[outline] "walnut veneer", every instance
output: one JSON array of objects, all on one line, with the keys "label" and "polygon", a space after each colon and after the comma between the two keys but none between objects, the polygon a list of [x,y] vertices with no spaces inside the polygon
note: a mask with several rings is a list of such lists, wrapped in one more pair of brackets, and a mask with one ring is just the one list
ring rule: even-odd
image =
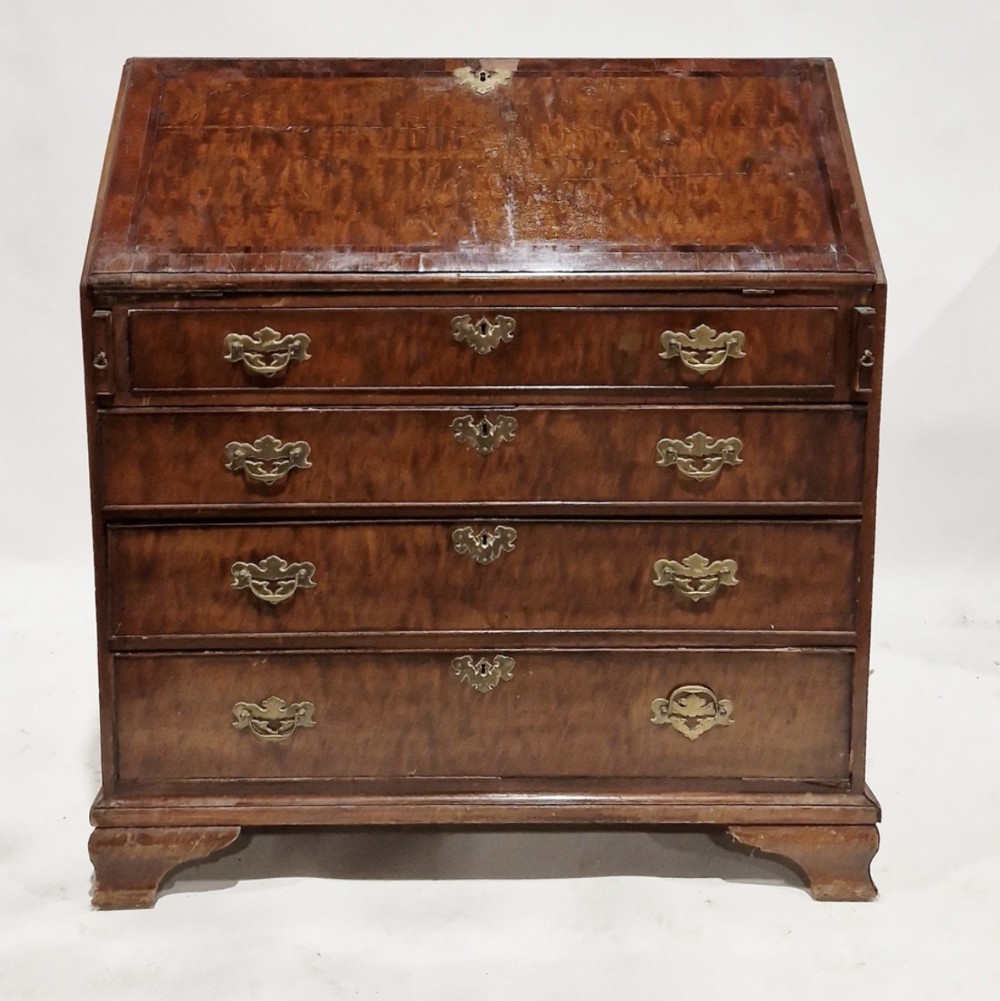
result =
[{"label": "walnut veneer", "polygon": [[97,582],[103,786],[92,812],[96,907],[150,906],[170,869],[226,847],[244,827],[302,824],[705,824],[728,828],[736,841],[792,860],[818,899],[869,900],[879,807],[865,785],[864,759],[879,395],[886,288],[830,61],[131,60],[125,67],[82,285]]}]

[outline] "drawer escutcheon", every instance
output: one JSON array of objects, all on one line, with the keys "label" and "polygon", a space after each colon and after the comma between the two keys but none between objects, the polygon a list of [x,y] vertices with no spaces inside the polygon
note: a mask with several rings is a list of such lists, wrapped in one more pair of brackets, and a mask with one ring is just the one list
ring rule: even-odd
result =
[{"label": "drawer escutcheon", "polygon": [[472,415],[466,415],[454,419],[450,426],[456,440],[483,456],[494,452],[502,443],[513,441],[518,427],[517,419],[507,415],[499,415],[495,422],[484,416],[478,418]]},{"label": "drawer escutcheon", "polygon": [[669,725],[688,739],[692,741],[716,726],[730,726],[733,722],[733,702],[719,698],[710,687],[699,685],[684,685],[674,689],[666,699],[658,698],[652,701],[650,722],[656,725]]},{"label": "drawer escutcheon", "polygon": [[237,702],[232,709],[236,720],[232,725],[236,730],[248,729],[251,734],[259,739],[272,742],[286,740],[299,728],[311,728],[316,726],[313,716],[315,708],[313,703],[307,701],[289,704],[277,696],[272,696],[259,703]]},{"label": "drawer escutcheon", "polygon": [[311,469],[309,458],[311,447],[306,441],[283,442],[270,435],[264,435],[251,443],[232,441],[225,446],[225,468],[236,473],[243,472],[248,479],[268,485],[272,485],[283,478],[293,469]]},{"label": "drawer escutcheon", "polygon": [[698,482],[716,477],[725,465],[735,466],[744,463],[740,455],[744,443],[737,437],[714,439],[703,432],[697,431],[683,439],[663,438],[656,445],[658,457],[656,464],[664,468],[675,466],[682,475]]},{"label": "drawer escutcheon", "polygon": [[491,563],[503,554],[514,551],[517,534],[516,530],[508,526],[499,525],[492,531],[466,526],[456,529],[452,534],[455,551],[460,554],[469,556],[482,565]]},{"label": "drawer escutcheon", "polygon": [[739,582],[736,578],[738,567],[735,560],[729,559],[710,561],[699,553],[693,553],[680,562],[669,559],[662,559],[655,562],[653,584],[658,587],[672,587],[685,598],[695,602],[715,595],[720,586],[736,586]]},{"label": "drawer escutcheon", "polygon": [[686,333],[667,330],[661,334],[661,342],[664,349],[658,356],[666,360],[678,357],[685,366],[700,374],[718,369],[730,358],[737,359],[745,357],[745,334],[741,331],[718,332],[704,323]]},{"label": "drawer escutcheon", "polygon": [[258,564],[249,562],[235,562],[231,568],[234,589],[249,589],[255,597],[269,604],[277,604],[288,600],[300,588],[312,588],[316,586],[314,579],[315,567],[312,562],[289,563],[276,555],[271,555]]},{"label": "drawer escutcheon", "polygon": [[311,356],[308,352],[310,338],[304,333],[285,335],[269,327],[264,327],[251,334],[228,333],[224,339],[224,360],[237,364],[242,362],[247,372],[270,378],[283,373],[292,361],[307,361]]},{"label": "drawer escutcheon", "polygon": [[494,322],[489,321],[485,316],[474,322],[469,314],[454,317],[451,321],[451,327],[455,341],[466,344],[478,354],[487,354],[502,343],[512,341],[516,322],[512,317],[498,314]]},{"label": "drawer escutcheon", "polygon": [[486,693],[493,690],[503,681],[511,681],[515,662],[513,658],[505,655],[497,655],[491,659],[483,658],[476,660],[470,656],[459,656],[452,661],[452,671],[459,681],[467,683],[477,692]]}]

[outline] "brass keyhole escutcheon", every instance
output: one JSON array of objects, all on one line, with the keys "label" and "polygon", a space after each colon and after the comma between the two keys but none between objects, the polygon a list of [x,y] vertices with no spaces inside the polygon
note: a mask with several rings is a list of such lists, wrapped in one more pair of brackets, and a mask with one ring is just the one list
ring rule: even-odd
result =
[{"label": "brass keyhole escutcheon", "polygon": [[455,439],[479,454],[485,456],[490,454],[502,444],[513,440],[518,427],[518,422],[513,416],[502,414],[493,421],[484,415],[480,418],[470,415],[460,416],[451,422],[450,427]]}]

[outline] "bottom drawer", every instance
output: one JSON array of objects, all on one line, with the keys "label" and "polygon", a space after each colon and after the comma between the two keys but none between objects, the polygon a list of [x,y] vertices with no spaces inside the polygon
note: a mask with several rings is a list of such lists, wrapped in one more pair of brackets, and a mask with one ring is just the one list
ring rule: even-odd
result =
[{"label": "bottom drawer", "polygon": [[443,777],[697,777],[843,780],[848,777],[852,654],[842,650],[682,650],[511,651],[504,653],[419,652],[294,654],[126,655],[115,658],[117,769],[122,782],[224,778]]}]

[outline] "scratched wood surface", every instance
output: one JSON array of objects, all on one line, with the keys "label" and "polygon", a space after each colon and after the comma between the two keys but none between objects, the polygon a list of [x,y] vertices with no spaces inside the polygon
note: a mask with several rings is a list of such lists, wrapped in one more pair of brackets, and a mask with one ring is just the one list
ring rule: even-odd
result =
[{"label": "scratched wood surface", "polygon": [[100,201],[89,272],[100,274],[203,272],[216,273],[596,272],[673,271],[874,273],[876,259],[858,213],[854,166],[841,131],[832,67],[826,60],[668,61],[509,61],[510,81],[483,95],[460,83],[453,72],[478,60],[384,61],[138,60],[125,66],[119,122],[112,135],[107,183]]}]

